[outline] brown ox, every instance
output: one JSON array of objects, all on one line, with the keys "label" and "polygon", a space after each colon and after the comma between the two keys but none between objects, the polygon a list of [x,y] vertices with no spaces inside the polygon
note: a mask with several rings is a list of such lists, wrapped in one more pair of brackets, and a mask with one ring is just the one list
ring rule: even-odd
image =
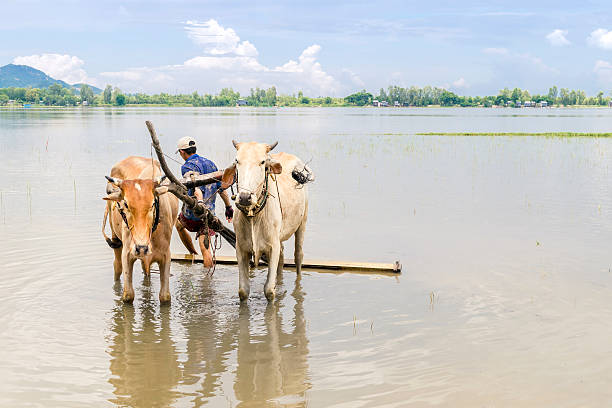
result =
[{"label": "brown ox", "polygon": [[131,156],[119,162],[112,168],[107,187],[107,205],[104,216],[103,231],[109,214],[112,238],[105,237],[109,245],[114,249],[115,255],[114,266],[115,280],[119,280],[123,273],[123,293],[122,298],[124,302],[132,302],[134,298],[134,290],[132,284],[132,273],[134,263],[137,259],[141,260],[144,272],[149,275],[151,263],[159,263],[161,284],[159,298],[162,303],[170,301],[169,281],[171,260],[170,243],[172,232],[178,213],[178,200],[173,194],[166,194],[168,187],[160,185],[161,175],[159,163],[143,157]]}]

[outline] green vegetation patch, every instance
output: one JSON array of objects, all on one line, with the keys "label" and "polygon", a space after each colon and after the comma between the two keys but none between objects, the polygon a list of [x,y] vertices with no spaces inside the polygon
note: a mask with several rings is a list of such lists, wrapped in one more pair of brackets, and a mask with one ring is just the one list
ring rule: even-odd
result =
[{"label": "green vegetation patch", "polygon": [[567,132],[547,132],[539,133],[517,132],[503,132],[499,133],[489,132],[428,132],[426,133],[417,133],[417,135],[434,136],[532,136],[555,137],[612,137],[612,133],[605,132],[597,133]]}]

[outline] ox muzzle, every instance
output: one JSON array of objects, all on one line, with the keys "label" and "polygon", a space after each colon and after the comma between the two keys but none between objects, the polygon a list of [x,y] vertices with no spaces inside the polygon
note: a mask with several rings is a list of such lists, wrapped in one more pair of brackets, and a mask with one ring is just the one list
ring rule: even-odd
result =
[{"label": "ox muzzle", "polygon": [[256,198],[255,195],[248,192],[240,192],[238,197],[238,201],[240,205],[247,207],[253,205],[253,202],[254,204]]}]

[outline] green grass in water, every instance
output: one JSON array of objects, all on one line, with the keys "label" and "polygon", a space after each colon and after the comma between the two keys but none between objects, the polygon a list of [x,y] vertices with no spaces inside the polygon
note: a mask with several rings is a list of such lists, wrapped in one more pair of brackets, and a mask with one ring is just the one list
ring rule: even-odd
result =
[{"label": "green grass in water", "polygon": [[486,132],[430,132],[426,133],[417,133],[417,135],[434,136],[532,136],[555,137],[593,137],[597,138],[602,137],[612,137],[612,133],[608,133],[604,132],[600,133],[591,133],[569,132],[549,132],[539,133],[517,132],[504,132],[500,133]]}]

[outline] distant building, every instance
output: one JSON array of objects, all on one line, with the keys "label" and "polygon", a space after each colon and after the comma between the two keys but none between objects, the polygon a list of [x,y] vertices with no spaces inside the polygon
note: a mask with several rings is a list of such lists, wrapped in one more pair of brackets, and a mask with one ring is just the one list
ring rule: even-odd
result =
[{"label": "distant building", "polygon": [[399,102],[397,101],[394,102],[394,107],[400,107],[401,106]]},{"label": "distant building", "polygon": [[237,106],[246,106],[248,105],[248,101],[244,99],[238,99],[236,105]]}]

